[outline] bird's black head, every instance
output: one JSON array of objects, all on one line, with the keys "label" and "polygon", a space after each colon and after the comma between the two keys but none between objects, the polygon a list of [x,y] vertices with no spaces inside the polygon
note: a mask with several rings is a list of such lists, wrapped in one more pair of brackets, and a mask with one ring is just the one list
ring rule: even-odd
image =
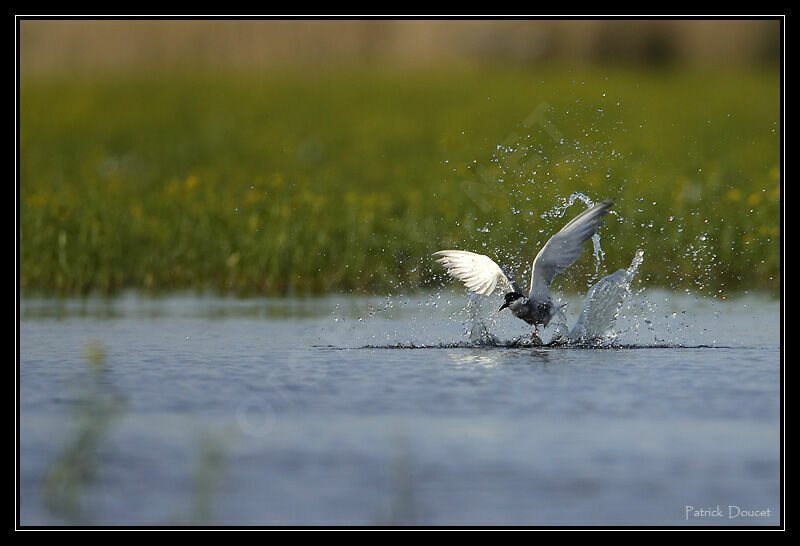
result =
[{"label": "bird's black head", "polygon": [[500,307],[499,311],[501,311],[510,305],[510,303],[520,298],[525,297],[521,294],[516,292],[505,293],[505,303]]}]

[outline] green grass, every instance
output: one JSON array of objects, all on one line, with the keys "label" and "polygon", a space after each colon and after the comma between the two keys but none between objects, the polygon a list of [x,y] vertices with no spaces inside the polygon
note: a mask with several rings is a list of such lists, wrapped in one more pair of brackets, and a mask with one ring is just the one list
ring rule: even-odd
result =
[{"label": "green grass", "polygon": [[[647,248],[641,276],[648,284],[718,294],[745,289],[777,293],[779,285],[780,122],[778,69],[756,72],[498,69],[394,72],[358,68],[312,74],[152,74],[82,77],[23,77],[20,92],[20,283],[23,294],[112,293],[122,288],[215,290],[240,294],[289,294],[337,291],[408,291],[440,283],[441,271],[431,265],[430,253],[447,246],[485,251],[524,276],[525,262],[566,218],[541,217],[577,190],[595,199],[614,198],[619,216],[608,221],[602,235],[606,270],[627,266],[638,245]],[[588,250],[558,287],[582,288],[596,273]],[[503,253],[516,242],[526,249],[520,256]]]}]

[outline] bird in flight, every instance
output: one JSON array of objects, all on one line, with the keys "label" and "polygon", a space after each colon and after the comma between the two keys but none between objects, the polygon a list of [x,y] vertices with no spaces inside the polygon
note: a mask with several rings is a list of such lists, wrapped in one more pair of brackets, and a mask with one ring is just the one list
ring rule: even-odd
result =
[{"label": "bird in flight", "polygon": [[605,215],[614,204],[609,200],[592,206],[574,218],[549,239],[533,261],[530,287],[526,295],[517,283],[495,262],[487,256],[460,250],[442,250],[433,254],[452,278],[462,281],[468,290],[483,295],[490,295],[498,288],[505,291],[505,301],[499,310],[509,308],[513,315],[534,327],[532,337],[538,337],[537,325],[541,324],[547,327],[559,308],[552,303],[550,287],[555,276],[563,272],[577,260],[583,249],[583,244],[597,232]]}]

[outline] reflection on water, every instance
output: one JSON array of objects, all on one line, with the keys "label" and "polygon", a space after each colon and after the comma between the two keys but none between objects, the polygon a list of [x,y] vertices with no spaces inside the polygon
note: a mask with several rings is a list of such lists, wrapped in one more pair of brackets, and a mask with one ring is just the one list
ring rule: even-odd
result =
[{"label": "reflection on water", "polygon": [[[97,507],[85,506],[84,493],[102,473],[103,466],[111,454],[103,452],[103,446],[126,411],[126,398],[114,388],[106,363],[106,348],[100,341],[92,339],[87,342],[85,348],[86,370],[77,381],[82,388],[73,417],[74,430],[67,438],[61,451],[45,471],[42,504],[54,516],[76,524],[90,524],[94,523],[93,512]],[[211,521],[213,500],[222,481],[226,455],[235,443],[236,434],[203,432],[197,441],[189,505],[186,513],[163,523],[199,525]]]},{"label": "reflection on water", "polygon": [[84,318],[108,320],[122,318],[154,319],[169,316],[217,319],[232,318],[295,319],[320,317],[320,308],[348,317],[357,318],[364,313],[365,308],[374,306],[374,298],[358,297],[325,298],[319,297],[287,298],[236,298],[196,297],[190,294],[184,296],[166,295],[162,297],[140,298],[133,292],[115,297],[89,297],[82,299],[47,299],[31,298],[25,300],[20,311],[24,319],[67,319]]},{"label": "reflection on water", "polygon": [[223,482],[225,468],[229,452],[235,445],[235,435],[222,433],[213,434],[205,431],[198,440],[192,477],[190,509],[189,514],[183,518],[178,518],[177,523],[199,525],[210,523],[212,519],[214,500]]},{"label": "reflection on water", "polygon": [[[20,332],[20,517],[23,524],[83,523],[104,524],[391,524],[620,524],[683,525],[686,505],[769,507],[774,517],[747,523],[776,524],[780,516],[779,417],[779,312],[777,303],[752,297],[720,302],[655,292],[647,302],[631,300],[623,311],[647,332],[626,334],[638,349],[582,350],[549,347],[475,348],[465,334],[467,299],[454,293],[395,300],[392,306],[367,298],[325,298],[289,301],[182,298],[67,301],[22,300]],[[497,303],[487,300],[481,320],[502,341],[530,335],[526,325],[496,315]],[[404,345],[437,347],[389,350],[363,347]],[[700,521],[696,524],[742,524],[738,520]],[[669,341],[663,347],[652,346],[654,336]]]},{"label": "reflection on water", "polygon": [[72,521],[91,521],[91,516],[82,508],[83,491],[96,479],[100,456],[100,449],[111,428],[125,410],[125,397],[114,389],[108,378],[105,349],[101,343],[91,339],[86,345],[86,370],[82,373],[84,392],[77,401],[72,420],[74,432],[46,471],[42,496],[43,503],[55,515],[64,517]]},{"label": "reflection on water", "polygon": [[549,352],[542,349],[528,348],[530,349],[518,349],[519,352],[509,351],[504,352],[487,350],[476,349],[471,352],[447,352],[447,357],[455,368],[491,368],[500,366],[517,365],[528,365],[535,362],[538,365],[546,365],[549,360]]},{"label": "reflection on water", "polygon": [[395,424],[391,429],[391,436],[390,440],[391,448],[389,475],[388,482],[389,486],[388,505],[384,514],[378,516],[374,522],[378,525],[386,525],[390,526],[411,525],[416,522],[417,508],[414,494],[415,488],[412,456],[408,442],[407,434]]}]

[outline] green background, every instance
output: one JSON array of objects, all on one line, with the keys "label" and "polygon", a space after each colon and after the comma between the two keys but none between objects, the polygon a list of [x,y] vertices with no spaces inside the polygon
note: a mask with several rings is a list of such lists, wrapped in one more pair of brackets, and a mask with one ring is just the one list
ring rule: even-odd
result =
[{"label": "green background", "polygon": [[[615,199],[617,216],[610,216],[602,232],[603,272],[627,266],[638,246],[647,250],[639,275],[646,284],[716,295],[742,290],[778,293],[780,258],[780,82],[777,67],[679,68],[483,66],[479,67],[392,69],[363,66],[261,72],[135,71],[73,78],[67,73],[24,76],[20,85],[20,284],[23,294],[113,293],[126,287],[152,291],[187,289],[270,295],[336,292],[409,292],[442,284],[442,272],[431,261],[431,252],[450,247],[485,252],[523,278],[541,244],[583,205],[557,210],[574,191],[596,200]],[[581,290],[599,274],[589,250],[557,287]]]}]

